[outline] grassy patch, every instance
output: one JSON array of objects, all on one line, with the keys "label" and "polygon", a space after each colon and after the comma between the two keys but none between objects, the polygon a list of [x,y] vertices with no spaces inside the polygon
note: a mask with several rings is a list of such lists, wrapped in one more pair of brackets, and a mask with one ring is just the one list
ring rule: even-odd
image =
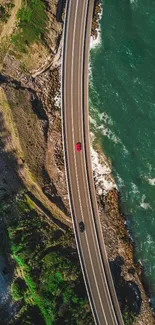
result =
[{"label": "grassy patch", "polygon": [[[17,153],[18,157],[23,158],[23,154],[21,148],[18,136],[18,132],[16,126],[15,128],[15,123],[13,122],[12,113],[8,102],[4,92],[2,88],[0,88],[0,113],[2,113],[3,118],[5,127],[8,133],[11,134],[12,137],[14,141],[14,151]],[[10,149],[9,147],[8,149]]]},{"label": "grassy patch", "polygon": [[0,69],[1,71],[1,66],[3,63],[4,58],[10,45],[10,41],[6,38],[6,39],[1,41],[0,44]]},{"label": "grassy patch", "polygon": [[26,46],[30,46],[32,44],[36,41],[40,39],[45,30],[46,26],[47,19],[45,11],[45,5],[42,0],[24,0],[22,8],[18,11],[17,15],[18,23],[18,32],[12,37],[12,41],[18,49],[20,51],[24,51],[26,48]]},{"label": "grassy patch", "polygon": [[[73,247],[73,235],[69,230],[65,233],[53,225],[49,226],[44,217],[33,209],[31,201],[27,200],[27,196],[21,193],[16,199],[5,206],[1,212],[5,217],[12,256],[16,263],[16,269],[14,281],[11,287],[12,297],[14,301],[20,301],[22,307],[17,317],[18,321],[17,324],[32,324],[36,325],[41,324],[51,325],[66,324],[72,325],[79,324],[89,325],[94,324],[92,319],[80,268],[76,251]],[[26,323],[27,317],[30,323]],[[35,310],[35,321],[33,318]]]},{"label": "grassy patch", "polygon": [[[21,66],[20,66],[22,71],[32,71],[36,70],[42,66],[46,61],[50,53],[49,52],[47,48],[40,42],[34,42],[30,47],[28,52],[26,53],[21,53],[20,51],[21,59],[20,57]],[[19,56],[19,52],[17,52],[18,54]],[[17,57],[17,54],[16,55]]]}]

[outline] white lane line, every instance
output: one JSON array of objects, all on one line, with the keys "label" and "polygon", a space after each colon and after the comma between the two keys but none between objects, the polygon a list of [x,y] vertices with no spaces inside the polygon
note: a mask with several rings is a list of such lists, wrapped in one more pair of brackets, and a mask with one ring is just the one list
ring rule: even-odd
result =
[{"label": "white lane line", "polygon": [[[117,324],[117,319],[114,310],[113,305],[109,291],[109,290],[106,278],[102,260],[96,232],[96,228],[93,216],[92,206],[90,198],[90,195],[88,183],[87,173],[85,160],[86,159],[85,154],[85,149],[84,151],[84,155],[85,159],[83,159],[82,160],[82,155],[80,156],[81,160],[81,164],[83,179],[86,179],[86,184],[84,181],[84,187],[85,193],[88,193],[88,197],[86,194],[86,203],[88,212],[90,209],[92,223],[91,221],[90,223],[90,227],[92,235],[92,239],[94,244],[96,254],[99,266],[99,271],[101,276],[101,280],[106,290],[106,294],[108,299],[110,303],[108,303],[109,307],[109,311],[111,315],[111,317],[113,324]],[[82,146],[84,149],[84,131],[83,114],[84,108],[82,104],[83,104],[83,85],[81,82],[81,100],[82,114],[81,118],[82,132],[82,138],[83,146]],[[79,127],[79,134],[81,133],[80,130],[80,124]],[[82,64],[82,68],[81,71],[82,73],[83,66]],[[85,22],[85,27],[86,25],[86,20]],[[94,237],[93,235],[95,235],[95,239]],[[84,165],[84,169],[83,166],[83,164]],[[86,175],[86,177],[83,176]],[[115,318],[115,323],[114,321]],[[83,163],[84,160],[84,164]],[[85,169],[85,173],[84,171]],[[87,186],[87,190],[86,188]],[[89,200],[89,204],[88,202]],[[96,242],[95,240],[96,238]]]},{"label": "white lane line", "polygon": [[[81,165],[81,167],[83,178],[82,176],[83,180],[86,179],[86,185],[83,181],[85,195],[86,194],[87,193],[89,194],[85,196],[86,202],[87,210],[90,211],[91,216],[93,217],[93,215],[90,198],[89,192],[89,188],[87,182],[87,177],[85,177],[83,176],[87,175],[86,170],[85,168],[85,174],[84,171],[83,165],[85,166],[85,161],[84,164],[83,164],[82,151],[80,155]],[[96,243],[93,234],[95,234],[96,240],[97,242],[97,237],[96,232],[92,226],[92,222],[90,222],[90,227],[92,235],[92,239],[94,244],[96,254],[99,266],[102,265],[102,260],[97,256],[99,255],[97,250],[98,246],[96,248]],[[99,267],[99,269],[103,285],[107,284],[106,283],[106,279],[104,269],[103,269],[101,273],[101,267]],[[81,100],[80,98],[81,104],[79,105],[83,108],[83,82],[81,82],[81,89],[77,92],[80,94],[81,92]],[[78,126],[79,130],[79,134],[81,134],[81,129],[82,131],[82,142],[84,143],[83,138],[84,140],[83,123],[82,116],[81,118],[82,122],[81,123],[82,127],[80,129],[80,123]],[[80,76],[82,76],[83,66],[83,64],[82,65],[80,64],[78,64],[78,68],[79,72],[81,69],[81,73]],[[80,40],[82,40],[82,30],[81,28]],[[86,27],[86,14],[85,17],[85,24],[84,24]],[[80,45],[83,43],[85,43],[80,41]],[[76,83],[79,85],[79,82]],[[82,209],[82,205],[81,203],[81,207]],[[104,276],[104,280],[103,282],[103,278]],[[85,147],[83,146],[82,146],[83,148]],[[82,58],[83,59],[83,56],[82,57]],[[79,62],[80,63],[80,59]],[[82,110],[83,113],[83,109]],[[89,200],[89,204],[88,202]],[[100,260],[100,264],[99,262]],[[82,62],[83,63],[83,60]]]},{"label": "white lane line", "polygon": [[[87,245],[87,246],[89,250],[88,240],[86,237]],[[93,268],[93,274],[96,281],[95,272],[94,274],[94,270]],[[91,255],[90,257],[90,261],[92,266],[94,266],[92,264]],[[76,18],[77,16],[77,9],[76,11]],[[82,213],[82,206],[81,208],[81,215]],[[89,256],[90,254],[90,249],[89,251]],[[101,300],[100,297],[99,295],[99,299]],[[98,291],[98,286],[97,289]],[[99,302],[101,303],[101,301]],[[69,9],[70,9],[70,8],[69,7]],[[74,29],[75,31],[75,28]],[[75,42],[74,41],[74,43],[75,43]],[[72,71],[73,71],[73,70],[72,69]],[[78,189],[79,191],[79,188]],[[81,201],[80,202],[81,204]],[[91,292],[92,292],[92,291],[91,290]],[[89,296],[89,295],[88,294],[88,296]],[[92,296],[93,298],[93,295]],[[102,307],[102,304],[101,305]],[[91,304],[91,306],[92,306],[92,305]]]},{"label": "white lane line", "polygon": [[[67,167],[67,158],[66,154],[67,148],[67,142],[65,146],[65,143],[64,138],[65,128],[63,122],[62,125],[62,133],[63,145],[64,149],[66,146],[66,150],[64,150],[64,158],[66,174],[66,179],[68,191],[69,195],[68,194],[70,204],[71,212],[73,223],[73,227],[75,235],[75,239],[79,257],[80,262],[84,280],[85,285],[87,292],[88,297],[91,308],[95,323],[97,325],[97,321],[96,316],[94,312],[94,307],[92,304],[93,296],[91,288],[91,285],[89,288],[89,290],[88,290],[86,278],[81,255],[80,250],[78,245],[78,241],[76,235],[76,231],[74,223],[73,213],[74,213],[72,210],[72,204],[73,204],[73,208],[75,212],[75,209],[74,202],[71,204],[71,191],[70,193],[71,183],[69,187],[69,178],[68,180],[69,174],[69,170]],[[66,121],[66,117],[63,110],[66,105],[66,97],[63,95],[61,99],[62,117],[62,118],[64,121],[65,125],[67,125]],[[66,66],[66,60],[64,63],[62,59],[63,65],[62,63],[61,78],[61,87],[66,84],[65,83],[65,79],[63,75],[64,67],[67,71]],[[68,32],[68,28],[69,24],[67,24],[67,29],[66,26],[66,18],[64,24],[63,44],[63,51],[65,47],[64,44],[65,40],[66,41],[66,45],[67,43],[65,36]],[[68,16],[70,17],[71,6],[70,4],[68,12]],[[64,90],[65,89],[61,88],[61,93],[65,92],[64,91]],[[68,0],[66,4],[66,8],[68,8]],[[63,58],[64,54],[64,52],[62,56]],[[64,83],[63,82],[63,77],[64,79]],[[63,100],[64,98],[64,102],[63,104]],[[64,103],[64,108],[63,106]],[[90,295],[89,293],[90,290]],[[66,30],[66,34],[65,32]],[[66,46],[67,49],[67,45]]]},{"label": "white lane line", "polygon": [[[113,307],[113,306],[109,292],[109,288],[108,288],[104,267],[103,269],[103,264],[99,247],[98,242],[96,231],[93,230],[97,227],[95,227],[95,223],[94,223],[92,207],[90,197],[89,189],[88,184],[87,174],[85,162],[84,160],[85,174],[84,172],[82,156],[82,154],[80,155],[81,163],[81,167],[82,171],[83,179],[86,179],[86,185],[84,181],[84,189],[85,193],[88,193],[88,197],[86,194],[85,196],[86,200],[87,210],[90,211],[91,217],[92,221],[93,219],[94,228],[91,221],[90,223],[90,227],[96,255],[98,261],[99,271],[101,278],[102,284],[106,291],[106,295],[110,304],[108,302],[109,308],[109,310],[113,324],[116,324],[117,324],[117,321]],[[83,98],[83,85],[81,82],[81,107],[83,108],[83,104],[82,106],[83,100],[82,101]],[[83,118],[81,123],[82,127],[82,141],[84,144],[84,135],[83,122]],[[82,75],[83,65],[79,64],[78,68],[81,70],[81,74],[79,75]],[[81,133],[80,124],[79,126],[79,134]],[[85,27],[86,25],[86,14],[85,16]],[[81,40],[82,38],[82,34],[81,32],[80,39]],[[116,322],[116,323],[114,321],[114,317]],[[83,109],[82,110],[82,115],[83,113]],[[81,203],[81,207],[82,209],[82,205]],[[80,91],[77,92],[80,93]],[[86,175],[86,177],[83,176]],[[79,86],[79,81],[78,84]],[[95,234],[95,239],[94,237]],[[87,186],[87,190],[86,188]],[[89,200],[89,204],[88,202]],[[95,240],[96,238],[96,242]]]},{"label": "white lane line", "polygon": [[[110,281],[110,290],[112,287],[113,292],[112,297],[116,300],[117,308],[120,309],[117,298],[113,281],[110,269],[108,262],[108,259],[106,250],[104,242],[104,239],[103,239],[102,244],[103,249],[105,257],[107,261],[106,265],[107,263],[106,269],[108,269],[108,277]],[[96,212],[97,217],[98,221],[98,227],[97,227],[100,232],[101,237],[103,238],[100,220],[98,212],[98,206],[96,200],[96,193],[94,187],[92,192],[96,206],[95,205],[94,209]],[[101,255],[101,250],[98,243],[98,240],[96,230],[95,233],[97,245],[99,252],[99,256],[101,260],[101,266],[104,271]],[[86,165],[86,152],[84,149],[85,160],[84,158],[84,163],[86,174],[86,179],[87,187],[89,190],[88,181],[88,177]],[[111,308],[114,314],[116,323],[118,324],[115,312],[113,306],[116,304],[111,303]],[[82,117],[82,123],[83,127],[82,130],[83,134],[82,139],[84,139],[84,120]],[[119,320],[120,318],[123,325],[124,323],[122,317],[121,312],[119,312],[120,315]],[[94,219],[92,214],[92,221],[94,225],[94,228],[96,228]],[[93,181],[93,174],[91,165],[90,163],[91,171],[91,175]],[[90,146],[90,141],[89,136],[88,137],[88,146]],[[88,135],[89,135],[89,120],[88,122]],[[106,284],[108,289],[108,295],[109,293],[109,289],[106,280]],[[91,157],[89,153],[89,160],[91,163]],[[89,202],[90,200],[90,193],[88,189],[89,197]],[[87,90],[88,88],[88,77],[87,79]],[[112,302],[111,296],[109,294],[110,300]],[[83,116],[84,114],[84,109],[82,112]],[[93,202],[92,200],[91,209],[92,207]],[[87,93],[87,97],[88,99],[88,95]],[[89,112],[88,110],[87,108],[87,112]]]},{"label": "white lane line", "polygon": [[[74,142],[74,150],[73,152],[74,156],[75,172],[77,183],[77,187],[79,199],[80,207],[82,218],[82,220],[84,220],[83,216],[83,212],[81,200],[80,190],[79,188],[78,175],[76,163],[75,146],[74,126],[73,111],[73,89],[72,91],[73,85],[73,75],[74,67],[73,69],[74,63],[74,55],[72,58],[72,76],[71,91],[71,95],[72,103],[71,107],[72,115],[72,130]],[[97,291],[101,306],[102,311],[107,325],[108,325],[106,318],[105,312],[103,308],[103,304],[101,298],[95,273],[93,264],[89,247],[87,233],[85,233],[86,240],[91,264],[95,282]],[[74,24],[73,39],[73,52],[74,54],[75,40],[75,34],[76,24]],[[82,44],[83,39],[82,34],[82,28],[81,27],[80,43],[80,47]],[[74,19],[75,23],[77,21],[77,17],[78,7],[76,7],[76,11]],[[84,9],[81,21],[83,22],[84,16]],[[96,248],[96,246],[94,244],[95,250],[97,253]],[[86,11],[87,9],[87,5],[85,9]],[[79,134],[81,133],[79,129]],[[94,243],[94,239],[93,237],[93,241]],[[102,280],[102,275],[101,278]],[[82,22],[81,25],[82,26]],[[88,208],[88,205],[87,206]],[[100,268],[99,269],[100,271]],[[101,272],[100,273],[101,275]]]}]

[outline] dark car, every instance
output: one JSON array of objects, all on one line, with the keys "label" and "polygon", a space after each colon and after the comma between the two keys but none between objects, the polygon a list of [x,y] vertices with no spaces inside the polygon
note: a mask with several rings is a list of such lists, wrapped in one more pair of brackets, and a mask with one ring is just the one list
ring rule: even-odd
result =
[{"label": "dark car", "polygon": [[79,226],[80,232],[84,232],[85,228],[85,226],[82,220],[79,224]]}]

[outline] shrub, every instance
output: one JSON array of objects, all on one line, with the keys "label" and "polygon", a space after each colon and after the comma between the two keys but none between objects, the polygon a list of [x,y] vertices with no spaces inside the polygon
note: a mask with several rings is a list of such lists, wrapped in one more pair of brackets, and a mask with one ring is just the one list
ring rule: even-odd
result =
[{"label": "shrub", "polygon": [[17,46],[18,50],[22,52],[26,49],[26,46],[29,46],[40,39],[46,27],[46,23],[47,19],[45,11],[45,4],[41,1],[43,0],[28,0],[26,1],[24,0],[24,4],[22,8],[18,11],[17,15],[18,23],[18,31],[12,38],[12,42]]},{"label": "shrub", "polygon": [[15,5],[11,2],[13,1],[9,2],[4,5],[5,4],[1,5],[0,6],[0,20],[4,22],[6,22],[10,16],[10,11],[14,6]]},{"label": "shrub", "polygon": [[17,281],[16,279],[12,284],[11,287],[11,293],[13,301],[17,301],[23,298],[23,291],[20,285]]}]

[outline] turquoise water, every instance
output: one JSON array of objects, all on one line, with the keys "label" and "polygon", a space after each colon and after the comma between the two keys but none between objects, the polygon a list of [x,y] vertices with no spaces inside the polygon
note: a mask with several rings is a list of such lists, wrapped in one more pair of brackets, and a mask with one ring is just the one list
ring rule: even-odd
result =
[{"label": "turquoise water", "polygon": [[136,248],[136,257],[143,263],[148,282],[150,286],[151,293],[155,298],[155,0],[105,0],[103,3],[103,13],[101,21],[101,41],[99,46],[91,50],[90,102],[91,116],[95,122],[90,124],[93,131],[101,140],[103,150],[112,163],[113,174],[122,196],[122,204]]}]

